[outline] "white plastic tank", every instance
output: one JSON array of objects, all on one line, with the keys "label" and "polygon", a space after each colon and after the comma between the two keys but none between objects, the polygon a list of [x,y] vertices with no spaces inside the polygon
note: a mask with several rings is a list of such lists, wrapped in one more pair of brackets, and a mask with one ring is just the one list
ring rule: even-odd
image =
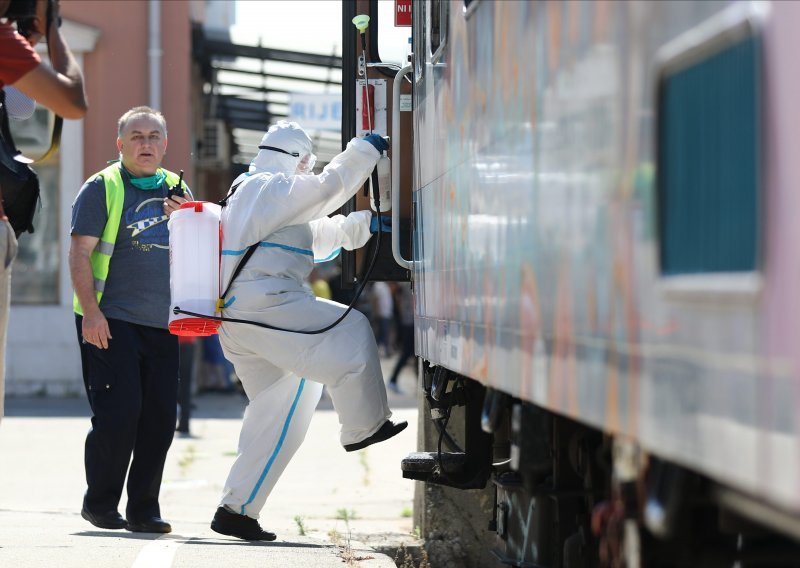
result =
[{"label": "white plastic tank", "polygon": [[171,333],[181,336],[204,336],[216,334],[221,322],[206,318],[173,313],[175,308],[209,316],[217,315],[216,306],[220,291],[220,206],[209,202],[193,201],[184,203],[170,217],[168,222],[170,250],[170,281],[171,303],[168,326]]}]

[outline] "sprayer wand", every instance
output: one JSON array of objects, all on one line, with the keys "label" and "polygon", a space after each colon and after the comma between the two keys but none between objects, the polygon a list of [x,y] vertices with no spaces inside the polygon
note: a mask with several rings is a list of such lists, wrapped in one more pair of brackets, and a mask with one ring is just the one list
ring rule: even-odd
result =
[{"label": "sprayer wand", "polygon": [[352,23],[356,26],[360,34],[361,44],[361,55],[359,59],[359,75],[363,76],[365,81],[364,92],[364,102],[366,106],[369,134],[373,134],[372,115],[370,106],[369,89],[369,81],[366,70],[366,42],[365,33],[370,20],[369,16],[361,14],[356,16],[352,19]]}]

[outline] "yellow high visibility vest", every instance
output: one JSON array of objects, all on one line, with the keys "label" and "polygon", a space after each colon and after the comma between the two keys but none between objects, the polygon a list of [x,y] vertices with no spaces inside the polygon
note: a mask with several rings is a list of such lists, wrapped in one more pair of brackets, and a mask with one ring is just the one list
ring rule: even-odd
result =
[{"label": "yellow high visibility vest", "polygon": [[[103,294],[108,273],[110,260],[114,250],[121,219],[124,200],[124,184],[120,169],[121,165],[117,162],[107,167],[89,178],[90,182],[95,180],[99,175],[104,180],[107,211],[107,222],[95,250],[91,252],[90,259],[94,282],[94,288],[98,305]],[[170,187],[176,184],[180,178],[178,174],[159,168],[158,172],[163,172],[166,176],[165,182]],[[76,314],[84,315],[76,294],[73,294],[73,309]],[[181,183],[185,192],[186,187],[185,183]]]}]

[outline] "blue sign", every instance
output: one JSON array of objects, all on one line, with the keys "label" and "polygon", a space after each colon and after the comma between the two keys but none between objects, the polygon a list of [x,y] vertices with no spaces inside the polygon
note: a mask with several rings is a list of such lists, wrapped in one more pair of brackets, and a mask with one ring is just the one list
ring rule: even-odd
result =
[{"label": "blue sign", "polygon": [[334,94],[292,94],[290,99],[289,120],[298,122],[304,128],[311,129],[340,131],[341,127],[342,104],[340,93]]}]

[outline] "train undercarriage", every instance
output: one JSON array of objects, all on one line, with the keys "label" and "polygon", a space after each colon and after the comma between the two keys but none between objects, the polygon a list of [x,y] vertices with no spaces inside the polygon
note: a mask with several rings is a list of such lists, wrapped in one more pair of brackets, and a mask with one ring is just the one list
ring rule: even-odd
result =
[{"label": "train undercarriage", "polygon": [[758,515],[758,502],[680,466],[643,451],[632,441],[615,437],[529,403],[518,400],[443,368],[421,363],[420,370],[425,397],[419,417],[424,451],[411,454],[402,462],[403,476],[424,482],[417,492],[416,520],[426,538],[433,565],[476,567],[511,566],[523,568],[604,566],[721,567],[800,566],[799,535],[790,515],[782,519],[773,507],[763,509],[771,514]]}]

